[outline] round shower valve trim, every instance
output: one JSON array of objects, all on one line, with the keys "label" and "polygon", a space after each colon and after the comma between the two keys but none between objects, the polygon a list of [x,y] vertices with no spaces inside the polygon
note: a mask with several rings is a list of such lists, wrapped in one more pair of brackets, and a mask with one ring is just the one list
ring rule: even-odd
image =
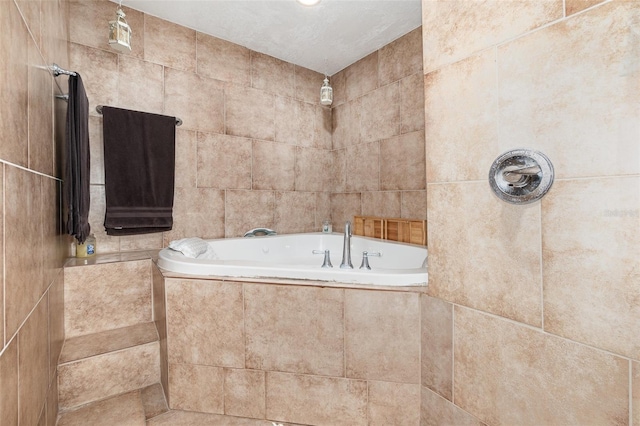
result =
[{"label": "round shower valve trim", "polygon": [[549,159],[541,152],[529,149],[516,149],[504,153],[495,160],[491,167],[489,174],[489,182],[492,189],[497,196],[504,201],[514,204],[524,204],[536,201],[543,197],[550,189],[554,179],[554,171],[553,166]]}]

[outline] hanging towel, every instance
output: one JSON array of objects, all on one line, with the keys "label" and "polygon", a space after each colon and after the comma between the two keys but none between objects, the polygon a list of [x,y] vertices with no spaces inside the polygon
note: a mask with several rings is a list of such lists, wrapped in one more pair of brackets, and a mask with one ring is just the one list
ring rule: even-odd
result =
[{"label": "hanging towel", "polygon": [[131,235],[167,231],[172,229],[172,212],[174,195],[175,151],[175,117],[154,114],[104,106],[103,111],[104,161],[105,175],[106,209],[104,226],[108,235]]},{"label": "hanging towel", "polygon": [[67,233],[75,237],[82,244],[90,232],[90,226],[88,220],[90,201],[90,157],[88,124],[89,112],[89,104],[81,77],[77,72],[75,76],[71,75],[68,80],[69,94],[66,122],[66,141],[64,177],[64,207],[66,211],[66,225]]}]

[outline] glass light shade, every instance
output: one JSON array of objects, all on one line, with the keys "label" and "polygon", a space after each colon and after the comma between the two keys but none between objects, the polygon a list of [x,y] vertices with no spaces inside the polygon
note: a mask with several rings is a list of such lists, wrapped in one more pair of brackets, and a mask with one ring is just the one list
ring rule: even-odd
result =
[{"label": "glass light shade", "polygon": [[125,14],[119,7],[116,12],[116,20],[109,22],[109,45],[114,49],[120,52],[127,52],[131,51],[131,29],[125,19]]},{"label": "glass light shade", "polygon": [[327,106],[332,104],[333,98],[333,90],[331,86],[329,85],[329,81],[327,77],[325,77],[323,84],[321,87],[320,92],[320,103]]},{"label": "glass light shade", "polygon": [[305,6],[313,6],[319,3],[321,1],[319,0],[297,0],[299,3]]}]

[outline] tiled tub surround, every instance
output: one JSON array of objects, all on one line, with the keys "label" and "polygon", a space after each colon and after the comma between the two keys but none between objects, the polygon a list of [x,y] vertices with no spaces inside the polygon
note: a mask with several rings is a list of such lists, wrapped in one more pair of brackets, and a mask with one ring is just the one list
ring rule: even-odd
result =
[{"label": "tiled tub surround", "polygon": [[168,390],[170,407],[174,409],[304,424],[361,425],[403,424],[417,426],[420,422],[420,293],[414,288],[399,288],[394,291],[381,291],[351,288],[325,288],[322,283],[308,282],[304,285],[229,281],[167,277],[165,281],[168,354]]}]

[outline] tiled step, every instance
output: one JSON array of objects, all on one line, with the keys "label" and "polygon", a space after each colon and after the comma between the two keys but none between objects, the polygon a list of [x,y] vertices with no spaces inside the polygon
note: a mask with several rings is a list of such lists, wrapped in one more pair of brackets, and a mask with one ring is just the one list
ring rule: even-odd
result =
[{"label": "tiled step", "polygon": [[143,389],[137,390],[85,405],[79,408],[61,413],[57,422],[57,426],[115,426],[144,426],[147,420],[162,414],[168,411],[161,385],[158,383]]},{"label": "tiled step", "polygon": [[128,327],[70,338],[65,342],[58,367],[58,379],[59,405],[61,410],[69,410],[83,405],[142,388],[160,382],[160,363],[158,335],[153,323],[144,323]]}]

